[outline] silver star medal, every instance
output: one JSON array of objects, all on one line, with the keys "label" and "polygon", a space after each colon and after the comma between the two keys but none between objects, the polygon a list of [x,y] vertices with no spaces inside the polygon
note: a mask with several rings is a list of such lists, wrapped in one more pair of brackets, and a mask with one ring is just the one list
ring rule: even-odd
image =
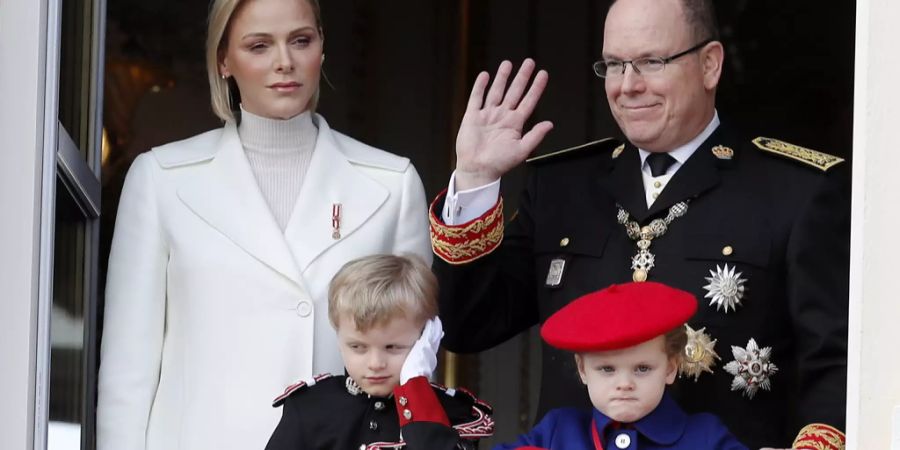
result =
[{"label": "silver star medal", "polygon": [[687,324],[685,324],[687,340],[679,367],[680,376],[693,377],[695,383],[703,372],[713,373],[712,367],[716,364],[716,360],[722,359],[717,354],[714,349],[717,340],[710,337],[705,331],[705,327],[698,330],[694,330]]},{"label": "silver star medal", "polygon": [[718,264],[715,271],[709,270],[711,277],[704,277],[710,283],[703,288],[707,290],[706,298],[711,298],[709,306],[715,304],[717,311],[723,307],[726,314],[729,310],[736,311],[736,307],[740,305],[747,287],[743,284],[748,280],[741,278],[742,272],[735,273],[736,266],[731,267],[726,263],[723,270]]},{"label": "silver star medal", "polygon": [[771,354],[771,347],[765,347],[760,349],[755,340],[751,338],[746,348],[732,346],[732,350],[735,360],[725,365],[724,369],[735,377],[732,382],[731,391],[741,390],[751,400],[760,388],[767,391],[771,389],[770,377],[779,371],[775,364],[770,362]]}]

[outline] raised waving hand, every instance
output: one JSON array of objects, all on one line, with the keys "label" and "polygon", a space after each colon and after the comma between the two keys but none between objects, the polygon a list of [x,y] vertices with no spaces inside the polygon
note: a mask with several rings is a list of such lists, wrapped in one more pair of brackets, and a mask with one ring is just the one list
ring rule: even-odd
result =
[{"label": "raised waving hand", "polygon": [[487,72],[480,73],[474,83],[456,141],[457,164],[456,171],[456,189],[463,190],[483,186],[497,179],[514,167],[524,161],[554,126],[550,121],[542,121],[523,134],[523,126],[534,110],[547,84],[548,76],[546,71],[540,70],[531,82],[531,77],[535,69],[535,61],[526,58],[507,89],[507,83],[513,68],[509,60],[501,63],[486,95],[490,76]]}]

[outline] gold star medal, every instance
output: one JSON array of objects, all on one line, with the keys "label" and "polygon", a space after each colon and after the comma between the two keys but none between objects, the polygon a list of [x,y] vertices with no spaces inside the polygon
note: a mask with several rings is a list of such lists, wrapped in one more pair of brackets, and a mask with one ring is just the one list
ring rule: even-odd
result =
[{"label": "gold star medal", "polygon": [[735,273],[736,266],[729,268],[727,262],[723,270],[718,264],[715,271],[709,270],[711,277],[704,277],[710,283],[703,288],[707,290],[706,298],[711,298],[710,307],[715,303],[717,311],[723,307],[726,314],[729,310],[736,311],[737,306],[740,306],[746,290],[744,284],[747,280],[741,277],[741,272]]},{"label": "gold star medal", "polygon": [[731,387],[731,391],[742,390],[744,395],[751,399],[755,396],[759,389],[770,390],[771,386],[770,378],[779,370],[775,364],[770,362],[771,356],[771,347],[760,348],[752,337],[745,348],[732,345],[732,350],[735,360],[725,365],[724,369],[734,376]]},{"label": "gold star medal", "polygon": [[695,383],[703,372],[713,373],[712,368],[716,363],[716,361],[721,359],[714,349],[717,340],[710,337],[705,331],[705,327],[698,330],[694,330],[686,323],[687,343],[684,349],[682,360],[679,365],[679,375],[687,377],[693,377]]}]

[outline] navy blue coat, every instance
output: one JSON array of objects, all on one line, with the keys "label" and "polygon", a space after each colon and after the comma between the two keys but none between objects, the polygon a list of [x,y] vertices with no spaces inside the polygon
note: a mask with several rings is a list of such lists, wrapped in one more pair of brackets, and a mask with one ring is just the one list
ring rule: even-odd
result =
[{"label": "navy blue coat", "polygon": [[748,450],[728,430],[716,416],[706,413],[687,415],[667,393],[655,410],[640,420],[616,430],[612,420],[596,409],[590,411],[573,408],[562,408],[551,410],[531,432],[522,436],[514,443],[497,445],[494,450],[514,449],[524,446],[533,446],[554,450],[558,449],[573,450],[595,450],[590,423],[595,421],[604,449],[653,450],[661,449],[674,450]]}]

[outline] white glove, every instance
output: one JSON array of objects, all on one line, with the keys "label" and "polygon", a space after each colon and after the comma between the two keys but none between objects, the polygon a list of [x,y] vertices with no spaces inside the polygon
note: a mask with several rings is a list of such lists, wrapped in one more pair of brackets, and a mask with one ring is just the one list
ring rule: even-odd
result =
[{"label": "white glove", "polygon": [[400,383],[404,384],[411,379],[420,376],[424,376],[430,379],[437,365],[437,354],[443,334],[441,320],[437,316],[432,319],[427,321],[420,337],[415,343],[407,356],[400,373]]}]

